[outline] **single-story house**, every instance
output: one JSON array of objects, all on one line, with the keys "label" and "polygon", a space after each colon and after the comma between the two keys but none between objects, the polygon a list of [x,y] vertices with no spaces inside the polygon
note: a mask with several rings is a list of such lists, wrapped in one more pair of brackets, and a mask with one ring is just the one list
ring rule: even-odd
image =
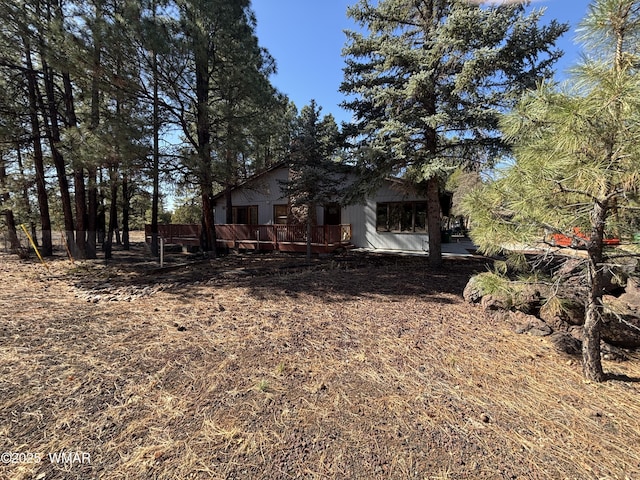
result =
[{"label": "single-story house", "polygon": [[[428,251],[427,212],[427,200],[399,179],[387,179],[374,195],[369,196],[361,204],[345,205],[330,203],[317,206],[315,214],[316,223],[312,236],[312,243],[317,246],[316,251],[328,251],[346,245],[368,249],[419,251]],[[231,190],[232,225],[227,225],[227,198],[224,192],[213,197],[217,240],[219,245],[246,248],[290,250],[303,250],[306,236],[305,225],[291,223],[291,208],[289,200],[283,193],[282,184],[289,179],[289,167],[285,164],[279,164],[262,173],[255,175]]]}]

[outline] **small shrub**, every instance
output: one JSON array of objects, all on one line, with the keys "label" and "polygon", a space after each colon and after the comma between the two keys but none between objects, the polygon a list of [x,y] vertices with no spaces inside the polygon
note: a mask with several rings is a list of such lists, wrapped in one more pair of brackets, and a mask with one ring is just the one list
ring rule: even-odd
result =
[{"label": "small shrub", "polygon": [[513,293],[513,288],[511,282],[505,277],[498,273],[490,272],[486,272],[480,274],[475,277],[476,284],[484,296],[485,295],[507,295],[511,296]]}]

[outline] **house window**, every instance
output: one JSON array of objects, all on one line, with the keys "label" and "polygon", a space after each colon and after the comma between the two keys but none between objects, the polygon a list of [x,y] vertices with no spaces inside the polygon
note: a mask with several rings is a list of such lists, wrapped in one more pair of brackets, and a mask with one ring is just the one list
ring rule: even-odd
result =
[{"label": "house window", "polygon": [[427,232],[427,226],[426,218],[427,214],[427,204],[424,202],[391,202],[387,203],[378,203],[376,210],[376,225],[377,231],[398,232]]},{"label": "house window", "polygon": [[232,208],[233,224],[241,224],[258,225],[258,206],[238,206]]},{"label": "house window", "polygon": [[274,205],[274,214],[273,216],[274,220],[274,224],[288,224],[288,217],[289,209],[287,204],[283,204],[281,205]]}]

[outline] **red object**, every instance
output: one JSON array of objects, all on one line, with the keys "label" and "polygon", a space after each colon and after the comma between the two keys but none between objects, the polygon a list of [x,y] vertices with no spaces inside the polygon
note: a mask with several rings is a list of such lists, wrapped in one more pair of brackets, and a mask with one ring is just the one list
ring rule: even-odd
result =
[{"label": "red object", "polygon": [[[583,248],[585,247],[589,237],[582,232],[577,226],[573,228],[575,237],[571,237],[557,233],[552,235],[551,243],[556,246],[566,247]],[[603,241],[604,245],[613,246],[620,244],[620,239],[611,237],[613,238],[604,238]],[[578,240],[580,239],[584,239],[584,241]]]}]

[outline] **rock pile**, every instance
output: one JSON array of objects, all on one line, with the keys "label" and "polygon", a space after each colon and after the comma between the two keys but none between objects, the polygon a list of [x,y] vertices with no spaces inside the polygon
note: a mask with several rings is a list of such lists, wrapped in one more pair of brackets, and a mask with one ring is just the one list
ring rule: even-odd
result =
[{"label": "rock pile", "polygon": [[[511,324],[516,333],[540,336],[548,336],[556,349],[567,354],[579,354],[581,350],[582,335],[588,291],[583,274],[584,263],[579,260],[567,260],[544,282],[505,281],[501,285],[489,276],[497,276],[492,273],[482,273],[471,278],[463,293],[466,302],[480,305],[486,311],[498,312]],[[640,283],[634,268],[625,272],[611,272],[606,285],[603,298],[604,307],[601,337],[606,344],[602,351],[607,358],[620,359],[625,355],[619,348],[640,349]]]}]

